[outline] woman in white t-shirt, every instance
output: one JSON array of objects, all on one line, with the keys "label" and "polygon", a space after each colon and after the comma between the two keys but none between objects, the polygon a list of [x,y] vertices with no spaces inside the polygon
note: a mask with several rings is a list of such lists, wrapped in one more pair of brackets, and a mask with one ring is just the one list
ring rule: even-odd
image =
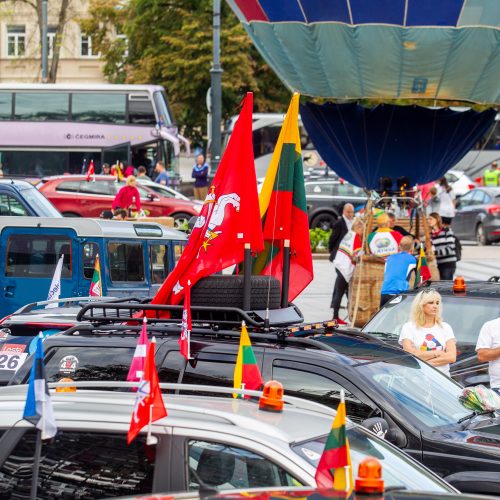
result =
[{"label": "woman in white t-shirt", "polygon": [[399,341],[404,350],[429,363],[449,376],[449,364],[456,362],[456,341],[451,326],[442,321],[442,304],[440,294],[430,287],[417,294],[412,304],[410,321],[404,324],[401,330]]}]

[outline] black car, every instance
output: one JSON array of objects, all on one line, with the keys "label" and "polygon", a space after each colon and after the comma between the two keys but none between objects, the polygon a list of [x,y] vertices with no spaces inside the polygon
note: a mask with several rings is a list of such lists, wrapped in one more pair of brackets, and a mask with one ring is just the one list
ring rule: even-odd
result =
[{"label": "black car", "polygon": [[459,198],[456,206],[457,210],[452,222],[452,228],[457,237],[461,239],[476,240],[479,245],[487,245],[500,240],[500,187],[479,187],[468,192]]},{"label": "black car", "polygon": [[[500,493],[500,414],[477,415],[462,406],[458,399],[462,391],[461,386],[431,366],[401,350],[361,332],[342,333],[324,325],[311,326],[307,337],[301,337],[307,328],[280,326],[267,327],[257,316],[229,308],[220,309],[226,319],[213,321],[201,315],[214,313],[214,308],[192,307],[194,327],[191,336],[191,360],[187,363],[179,353],[179,319],[153,320],[147,330],[157,338],[156,358],[160,381],[231,386],[239,343],[239,325],[243,317],[250,326],[254,352],[264,380],[276,379],[282,382],[288,395],[295,395],[337,408],[342,388],[346,395],[347,414],[352,421],[370,426],[377,425],[388,428],[386,438],[453,484],[459,485],[462,491],[478,493]],[[65,332],[51,336],[44,342],[47,378],[51,383],[66,377],[76,380],[125,380],[135,348],[140,325],[129,325],[142,310],[172,310],[174,315],[182,311],[182,306],[163,306],[115,304],[88,304],[79,314],[78,319],[81,323]],[[12,378],[11,385],[28,381],[31,362],[27,361]]]},{"label": "black car", "polygon": [[4,178],[0,180],[0,216],[29,216],[52,217],[62,217],[58,210],[30,183],[24,180],[8,179]]},{"label": "black car", "polygon": [[312,180],[305,180],[306,201],[310,228],[320,228],[324,230],[329,230],[337,219],[342,214],[342,210],[345,203],[350,203],[354,205],[355,209],[366,206],[367,196],[363,189],[348,183],[327,178],[319,178]]},{"label": "black car", "polygon": [[[450,373],[453,378],[464,386],[481,384],[489,386],[488,363],[480,363],[477,358],[475,348],[478,336],[482,325],[486,322],[500,317],[500,282],[466,282],[466,292],[454,292],[454,283],[445,281],[428,284],[442,295],[443,320],[451,325],[457,341],[457,361],[450,366]],[[403,293],[387,303],[371,319],[362,329],[364,333],[369,334],[397,346],[402,325],[409,320],[411,304],[415,295],[422,289],[414,289]]]}]

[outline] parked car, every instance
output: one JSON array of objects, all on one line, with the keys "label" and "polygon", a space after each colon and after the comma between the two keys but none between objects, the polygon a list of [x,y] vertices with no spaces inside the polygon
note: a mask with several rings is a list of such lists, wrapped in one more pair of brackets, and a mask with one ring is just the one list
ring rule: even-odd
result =
[{"label": "parked car", "polygon": [[[455,293],[453,282],[437,282],[430,285],[442,295],[443,320],[451,325],[457,341],[457,361],[450,366],[451,376],[464,386],[482,384],[489,386],[488,363],[480,363],[477,358],[475,348],[480,329],[484,323],[500,316],[500,283],[491,281],[485,282],[466,282],[466,293]],[[400,332],[402,325],[409,320],[411,304],[415,296],[422,289],[415,289],[404,292],[384,305],[361,330],[365,333],[371,335],[397,346]]]},{"label": "parked car", "polygon": [[479,245],[489,245],[493,242],[500,241],[500,187],[480,187],[472,190],[462,196],[457,202],[456,206],[457,210],[452,222],[452,228],[457,237],[461,239],[476,240]]},{"label": "parked car", "polygon": [[3,178],[0,181],[0,216],[29,216],[52,217],[61,217],[61,213],[48,201],[46,197],[42,194],[30,183],[26,181]]},{"label": "parked car", "polygon": [[476,183],[464,172],[459,170],[449,170],[445,175],[446,178],[449,184],[453,189],[456,196],[462,196],[468,192],[476,187]]},{"label": "parked car", "polygon": [[[117,182],[113,176],[95,175],[95,181],[87,182],[85,175],[64,175],[43,178],[37,187],[54,205],[65,217],[99,217],[104,210],[110,210],[114,198],[119,189],[123,186],[124,182]],[[170,216],[174,218],[175,227],[180,227],[192,217],[199,214],[201,210],[201,206],[190,201],[171,197],[160,196],[148,187],[141,184],[137,186],[140,192],[142,208],[153,217]]]},{"label": "parked car", "polygon": [[342,210],[345,203],[352,203],[356,209],[364,207],[367,200],[367,196],[363,189],[348,183],[337,180],[332,180],[328,178],[320,178],[312,180],[305,180],[305,186],[306,200],[310,228],[320,228],[324,230],[329,230],[337,219],[342,214]]},{"label": "parked car", "polygon": [[[459,484],[462,491],[500,494],[500,414],[478,415],[463,407],[458,398],[462,391],[462,386],[428,364],[399,349],[359,331],[344,332],[319,325],[309,328],[297,326],[279,326],[278,322],[268,333],[250,333],[254,352],[264,380],[276,379],[282,382],[288,395],[301,397],[335,408],[339,403],[341,389],[345,391],[348,417],[354,422],[373,428],[380,426],[389,429],[385,438],[453,484]],[[48,338],[45,343],[46,376],[52,383],[66,376],[74,380],[125,380],[135,348],[140,326],[127,325],[143,310],[163,309],[179,313],[183,307],[122,303],[108,307],[104,304],[87,304],[77,317],[80,322],[92,320],[93,324],[83,323]],[[179,352],[180,319],[151,320],[147,331],[157,339],[156,358],[160,381],[224,386],[231,387],[239,343],[238,325],[244,317],[250,326],[257,316],[243,313],[231,320],[231,313],[238,313],[237,309],[223,308],[225,323],[210,318],[218,309],[192,307],[195,327],[191,333],[191,360],[187,364]],[[30,357],[20,368],[9,383],[15,385],[28,381],[31,362]],[[263,332],[265,313],[261,313],[262,319],[253,330]],[[104,312],[114,310],[115,317],[111,317]],[[73,361],[69,370],[66,362],[69,358]],[[307,332],[307,337],[297,337]]]},{"label": "parked car", "polygon": [[[129,446],[126,437],[134,406],[135,392],[117,392],[118,384],[112,383],[95,391],[81,388],[75,383],[76,392],[56,392],[51,394],[58,431],[53,439],[43,442],[40,456],[36,458],[39,467],[36,498],[74,498],[89,499],[170,491],[212,491],[259,487],[287,487],[295,485],[315,486],[314,474],[335,414],[330,408],[297,398],[286,397],[284,410],[278,413],[260,410],[258,401],[221,398],[221,388],[206,387],[214,396],[202,396],[192,387],[187,395],[167,393],[163,397],[168,416],[153,423],[151,430],[153,444],[147,441],[145,428]],[[30,491],[33,479],[33,464],[38,430],[22,416],[27,386],[0,388],[0,497],[17,498]],[[457,491],[431,472],[367,430],[348,423],[347,430],[353,466],[369,455],[377,456],[383,464],[383,478],[389,488],[409,490],[417,489],[435,493],[457,493]],[[177,385],[172,384],[168,389],[180,391]],[[252,391],[248,395],[261,396],[260,392]]]},{"label": "parked car", "polygon": [[199,200],[192,200],[183,194],[171,187],[152,181],[153,180],[137,177],[138,183],[153,191],[159,195],[169,198],[174,198],[188,201],[192,201],[194,204],[201,205],[204,203]]}]

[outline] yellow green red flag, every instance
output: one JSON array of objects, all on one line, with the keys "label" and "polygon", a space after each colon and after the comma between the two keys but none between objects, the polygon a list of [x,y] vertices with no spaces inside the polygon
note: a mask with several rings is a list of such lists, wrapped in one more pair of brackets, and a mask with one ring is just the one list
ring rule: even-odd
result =
[{"label": "yellow green red flag", "polygon": [[[263,382],[261,375],[252,347],[246,326],[243,321],[240,338],[240,343],[234,373],[234,383],[233,387],[237,389],[259,390],[262,386]],[[234,393],[232,397],[237,398],[238,394]]]}]

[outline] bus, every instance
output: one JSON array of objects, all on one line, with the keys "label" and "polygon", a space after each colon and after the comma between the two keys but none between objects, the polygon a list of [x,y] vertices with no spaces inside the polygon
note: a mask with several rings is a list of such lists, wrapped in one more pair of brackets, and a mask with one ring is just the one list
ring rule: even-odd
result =
[{"label": "bus", "polygon": [[144,166],[151,172],[157,161],[162,160],[171,171],[177,171],[181,141],[189,148],[188,141],[180,135],[172,117],[163,87],[154,85],[118,85],[112,84],[92,85],[60,84],[0,84],[0,162],[4,175],[40,178],[48,175],[84,173],[93,160],[96,173],[100,173],[104,163],[111,165],[119,161],[125,165]]},{"label": "bus", "polygon": [[[256,169],[257,179],[261,182],[265,176],[268,167],[283,124],[285,115],[280,113],[254,113],[252,128],[254,156]],[[306,132],[299,115],[299,129],[301,140],[303,162],[305,176],[311,173],[316,174],[320,173],[326,176],[333,175],[333,171],[328,169],[328,167],[321,158]],[[227,121],[223,135],[223,151],[228,142],[238,116],[233,116]]]},{"label": "bus", "polygon": [[[281,129],[285,115],[278,113],[253,113],[253,147],[257,177],[262,182],[270,162],[271,157]],[[496,117],[495,123],[485,135],[466,156],[452,168],[463,171],[471,177],[477,177],[494,160],[500,161],[500,112]],[[299,127],[305,176],[334,176],[334,166],[329,167],[322,159],[308,135],[299,117]],[[227,143],[234,127],[237,116],[233,116],[227,121],[223,137],[223,149]],[[468,108],[451,108],[458,110],[464,110]]]}]

